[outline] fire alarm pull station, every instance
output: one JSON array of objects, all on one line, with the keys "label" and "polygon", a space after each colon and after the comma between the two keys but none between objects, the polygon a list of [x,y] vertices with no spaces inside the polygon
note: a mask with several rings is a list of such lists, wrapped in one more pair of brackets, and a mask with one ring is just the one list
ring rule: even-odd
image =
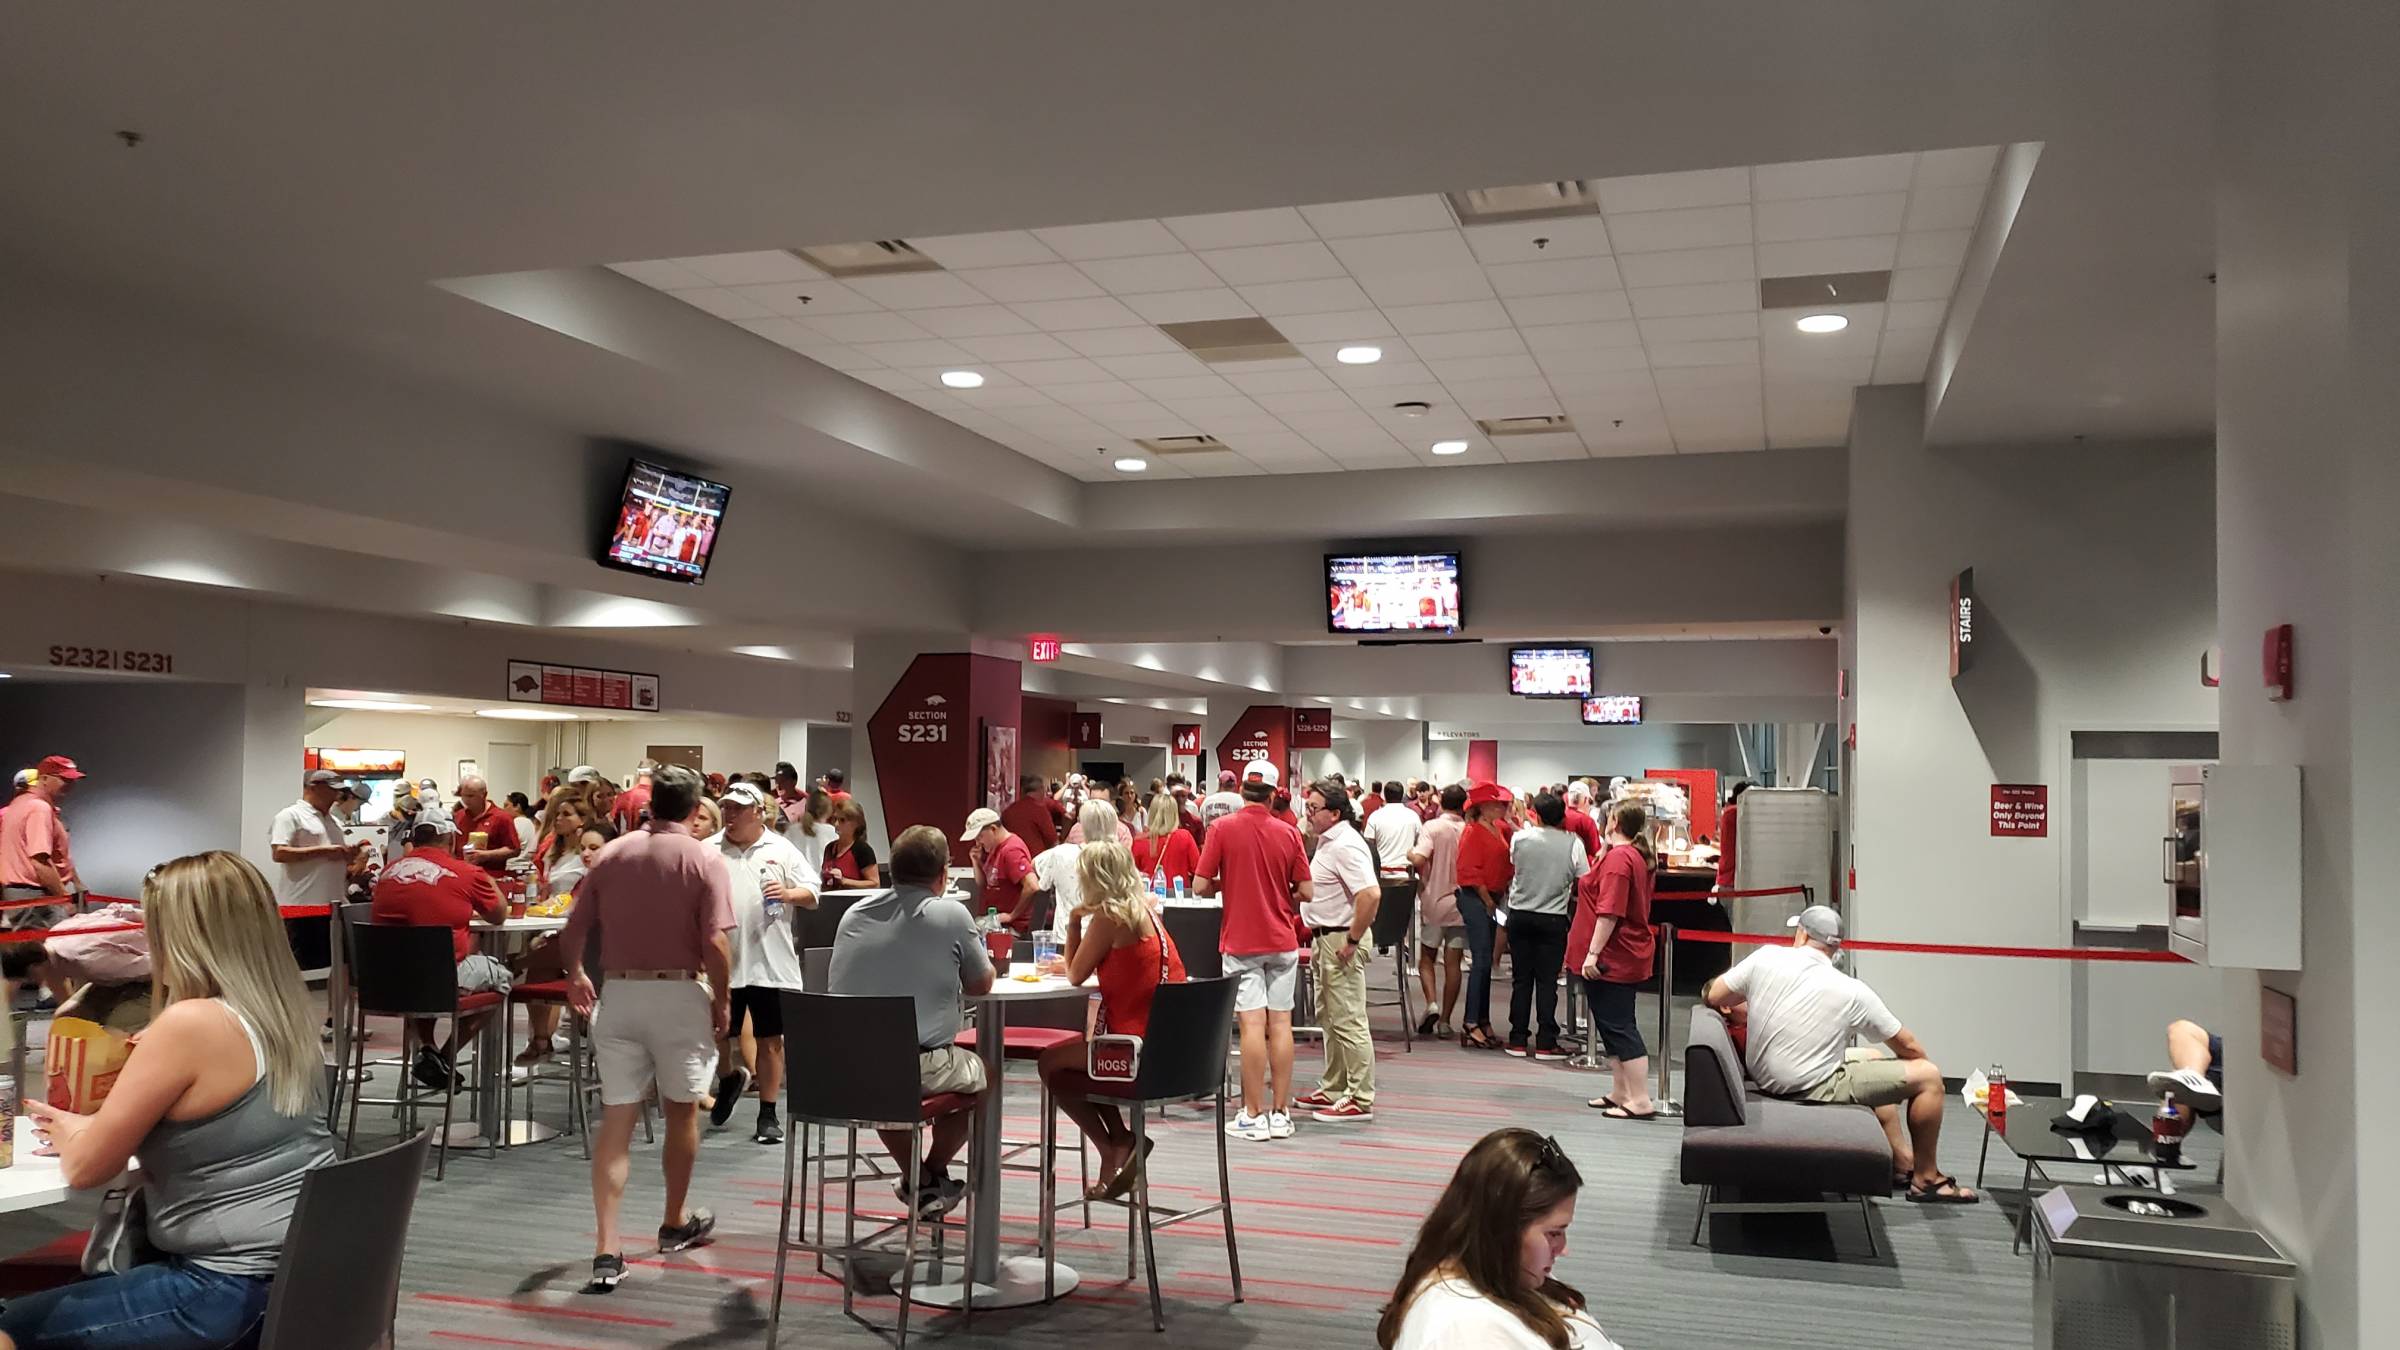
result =
[{"label": "fire alarm pull station", "polygon": [[2289,701],[2294,697],[2294,638],[2292,625],[2286,624],[2266,629],[2262,646],[2262,676],[2268,699],[2278,702]]}]

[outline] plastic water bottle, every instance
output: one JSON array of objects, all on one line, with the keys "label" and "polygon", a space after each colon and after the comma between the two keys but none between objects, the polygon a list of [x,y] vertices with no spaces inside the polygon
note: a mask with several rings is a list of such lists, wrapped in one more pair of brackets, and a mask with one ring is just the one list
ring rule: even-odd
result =
[{"label": "plastic water bottle", "polygon": [[1154,870],[1152,882],[1152,894],[1156,902],[1163,904],[1168,897],[1168,884],[1162,861]]},{"label": "plastic water bottle", "polygon": [[997,907],[989,907],[977,927],[977,932],[987,934],[998,931],[1002,925]]},{"label": "plastic water bottle", "polygon": [[1173,880],[1173,900],[1179,904],[1183,903],[1186,897],[1185,886],[1185,878],[1178,877]]},{"label": "plastic water bottle", "polygon": [[[766,921],[771,926],[782,921],[786,906],[780,897],[763,899],[763,907]],[[773,864],[761,863],[758,869],[763,891],[766,883],[781,881],[779,870]]]}]

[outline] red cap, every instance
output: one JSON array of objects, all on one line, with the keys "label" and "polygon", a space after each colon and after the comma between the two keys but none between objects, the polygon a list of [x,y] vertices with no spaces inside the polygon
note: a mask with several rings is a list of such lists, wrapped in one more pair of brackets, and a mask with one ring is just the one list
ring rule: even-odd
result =
[{"label": "red cap", "polygon": [[1508,788],[1497,783],[1480,783],[1469,786],[1466,802],[1467,809],[1486,803],[1505,803],[1513,801],[1513,795]]},{"label": "red cap", "polygon": [[55,776],[69,780],[75,780],[85,776],[70,758],[52,755],[41,759],[36,766],[37,774],[43,776]]}]

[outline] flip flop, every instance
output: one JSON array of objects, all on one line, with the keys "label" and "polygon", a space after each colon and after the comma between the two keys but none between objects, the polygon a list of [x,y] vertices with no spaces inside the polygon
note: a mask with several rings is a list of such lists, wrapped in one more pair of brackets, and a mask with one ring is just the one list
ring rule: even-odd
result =
[{"label": "flip flop", "polygon": [[1586,1102],[1588,1108],[1599,1110],[1608,1110],[1619,1109],[1618,1105],[1611,1097],[1604,1097]]},{"label": "flip flop", "polygon": [[1954,1177],[1938,1174],[1932,1185],[1920,1188],[1912,1184],[1906,1192],[1906,1199],[1912,1203],[1958,1205],[1978,1203],[1981,1195],[1960,1186]]},{"label": "flip flop", "polygon": [[1647,1112],[1632,1112],[1618,1104],[1611,1103],[1609,1107],[1603,1109],[1604,1118],[1618,1120],[1650,1121],[1656,1119],[1658,1112],[1654,1109]]}]

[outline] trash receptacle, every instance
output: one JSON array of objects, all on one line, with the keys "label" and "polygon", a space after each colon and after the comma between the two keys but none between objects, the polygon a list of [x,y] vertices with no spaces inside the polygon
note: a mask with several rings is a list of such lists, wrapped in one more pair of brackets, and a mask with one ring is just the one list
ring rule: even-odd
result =
[{"label": "trash receptacle", "polygon": [[2139,1189],[2064,1185],[2035,1198],[2035,1346],[2040,1350],[2290,1350],[2295,1344],[2295,1266],[2220,1195],[2167,1195]]}]

